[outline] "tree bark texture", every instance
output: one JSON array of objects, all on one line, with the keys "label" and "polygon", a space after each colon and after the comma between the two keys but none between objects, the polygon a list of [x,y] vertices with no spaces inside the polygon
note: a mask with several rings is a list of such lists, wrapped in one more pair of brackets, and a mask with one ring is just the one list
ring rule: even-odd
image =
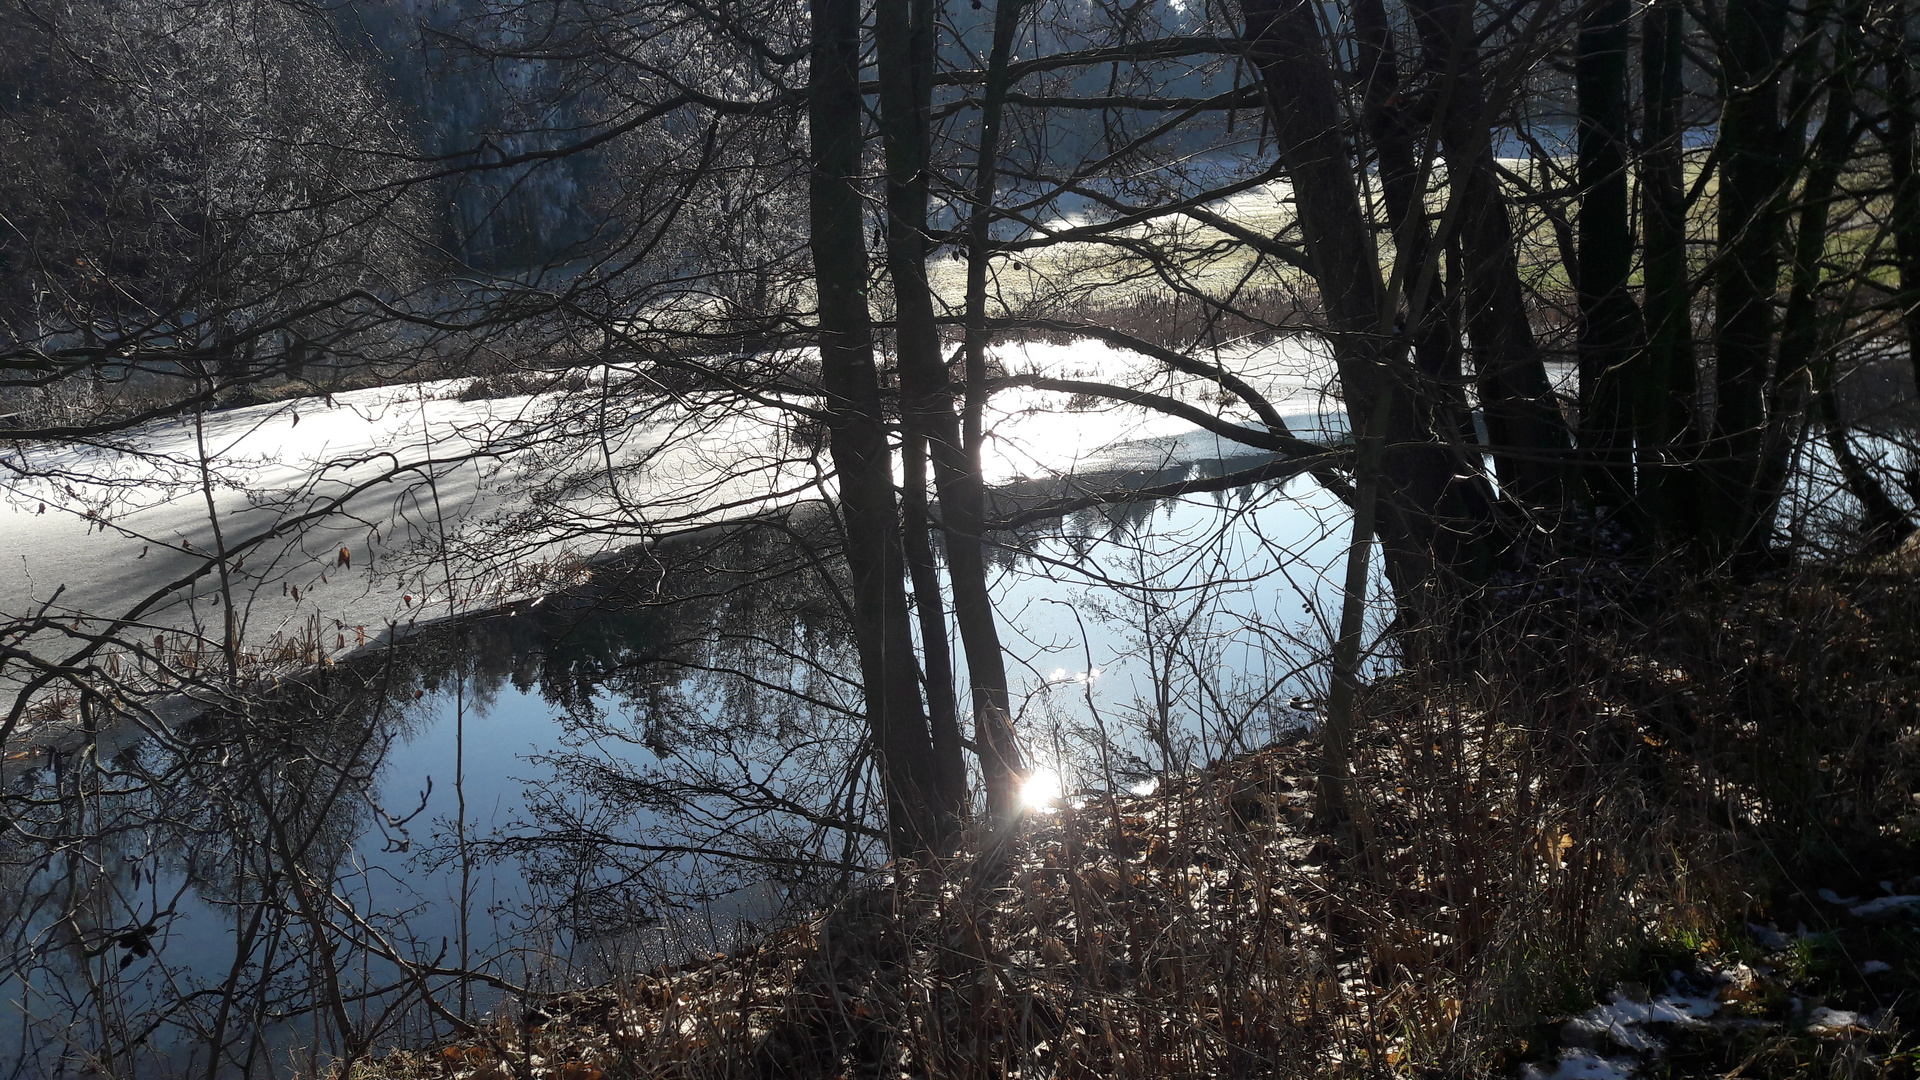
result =
[{"label": "tree bark texture", "polygon": [[964,807],[967,799],[967,778],[955,699],[955,683],[946,618],[946,609],[931,541],[927,499],[927,449],[925,439],[910,429],[903,438],[902,505],[905,549],[914,596],[914,607],[921,634],[920,648],[939,803],[944,806]]},{"label": "tree bark texture", "polygon": [[[942,490],[942,509],[950,542],[949,563],[955,590],[955,613],[968,659],[977,744],[980,748],[991,813],[1002,818],[1018,807],[1016,786],[1024,765],[1013,733],[1004,662],[984,582],[983,416],[988,390],[986,348],[988,339],[987,286],[992,247],[990,232],[998,183],[1001,126],[1011,81],[1010,60],[1025,0],[997,0],[986,76],[981,91],[981,115],[972,198],[966,224],[968,262],[964,320],[965,391],[953,502]],[[963,577],[970,585],[964,608],[960,591]]]},{"label": "tree bark texture", "polygon": [[[1476,442],[1462,373],[1457,314],[1442,285],[1425,203],[1428,171],[1422,167],[1421,134],[1404,97],[1392,27],[1383,0],[1354,0],[1353,15],[1363,95],[1362,127],[1376,156],[1385,208],[1393,230],[1400,288],[1406,310],[1404,333],[1409,335],[1420,385],[1416,401],[1425,427],[1466,447]],[[1483,482],[1462,495],[1484,507],[1493,497]]]},{"label": "tree bark texture", "polygon": [[929,725],[920,699],[918,672],[904,582],[905,562],[895,502],[891,453],[882,413],[867,294],[868,270],[864,230],[864,205],[858,182],[861,157],[863,104],[859,81],[860,0],[815,0],[808,122],[811,136],[810,243],[818,294],[822,380],[828,412],[829,449],[837,473],[852,592],[853,616],[869,722],[887,804],[890,843],[896,855],[927,851],[936,841],[936,823],[947,807],[939,807]]},{"label": "tree bark texture", "polygon": [[1643,260],[1642,269],[1646,330],[1644,360],[1634,366],[1633,406],[1636,444],[1636,495],[1653,539],[1687,542],[1696,538],[1700,524],[1692,470],[1687,465],[1696,457],[1689,425],[1694,413],[1697,380],[1692,318],[1693,285],[1688,260],[1685,209],[1686,196],[1681,121],[1684,10],[1680,0],[1653,0],[1644,15],[1642,45],[1643,144],[1640,171]]},{"label": "tree bark texture", "polygon": [[905,424],[928,443],[946,536],[949,578],[953,586],[955,615],[966,656],[989,813],[1000,818],[1017,810],[1020,756],[1004,718],[1010,714],[1004,659],[988,586],[981,535],[985,515],[982,479],[963,442],[954,389],[937,330],[931,290],[926,275],[932,91],[936,26],[931,0],[884,0],[875,7],[875,40],[879,71],[880,118],[886,167],[887,253],[897,315],[898,356]]},{"label": "tree bark texture", "polygon": [[1483,413],[1503,493],[1533,507],[1557,507],[1562,499],[1569,446],[1565,425],[1533,336],[1519,271],[1515,241],[1493,151],[1475,36],[1473,0],[1420,0],[1415,6],[1415,18],[1438,99],[1433,105],[1449,170],[1449,181],[1460,208],[1459,238],[1464,274],[1462,301]]},{"label": "tree bark texture", "polygon": [[1590,493],[1597,500],[1618,510],[1633,501],[1633,440],[1628,388],[1641,373],[1631,363],[1638,353],[1640,313],[1628,289],[1634,246],[1629,213],[1627,154],[1629,131],[1627,84],[1631,0],[1589,0],[1581,15],[1576,45],[1577,179],[1581,197],[1577,215],[1578,249],[1577,285],[1580,320],[1577,346],[1580,387],[1579,441]]},{"label": "tree bark texture", "polygon": [[1916,167],[1916,110],[1920,110],[1920,102],[1915,101],[1910,7],[1904,2],[1892,6],[1885,76],[1888,103],[1887,148],[1892,186],[1892,228],[1899,288],[1896,298],[1907,340],[1908,354],[1916,385],[1920,387],[1920,176]]},{"label": "tree bark texture", "polygon": [[[1823,118],[1808,155],[1788,268],[1789,291],[1781,322],[1777,355],[1767,397],[1767,421],[1754,488],[1755,535],[1763,542],[1783,492],[1793,452],[1805,427],[1806,410],[1813,401],[1811,365],[1822,349],[1822,320],[1818,307],[1822,281],[1822,263],[1828,240],[1829,210],[1851,138],[1854,98],[1850,75],[1852,50],[1837,41]],[[1810,7],[1810,20],[1826,6]],[[1811,96],[1813,80],[1809,71],[1806,92]]]},{"label": "tree bark texture", "polygon": [[[1421,380],[1407,359],[1406,340],[1394,337],[1395,312],[1380,276],[1378,252],[1360,202],[1352,152],[1341,132],[1338,96],[1325,43],[1311,5],[1303,0],[1242,0],[1249,57],[1263,81],[1276,148],[1292,186],[1311,273],[1321,294],[1347,412],[1357,441],[1375,434],[1386,442],[1377,530],[1385,548],[1386,572],[1404,616],[1417,623],[1435,588],[1450,592],[1459,578],[1480,576],[1488,567],[1489,520],[1483,507],[1473,505],[1474,474],[1422,422],[1415,405]],[[1377,401],[1391,392],[1382,432],[1367,431]]]},{"label": "tree bark texture", "polygon": [[1714,333],[1716,396],[1712,441],[1707,450],[1704,535],[1714,550],[1726,555],[1747,544],[1758,527],[1754,494],[1767,418],[1765,402],[1775,327],[1773,305],[1779,270],[1783,212],[1779,204],[1786,171],[1781,156],[1780,65],[1787,13],[1785,0],[1728,0],[1719,51],[1724,97],[1719,130],[1718,248],[1714,273]]}]

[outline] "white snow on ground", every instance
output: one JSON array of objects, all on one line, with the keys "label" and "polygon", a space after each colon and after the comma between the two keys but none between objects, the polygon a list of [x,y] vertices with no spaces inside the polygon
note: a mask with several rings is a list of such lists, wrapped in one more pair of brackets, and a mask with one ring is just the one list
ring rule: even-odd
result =
[{"label": "white snow on ground", "polygon": [[[128,618],[139,637],[179,651],[190,634],[218,646],[223,612],[213,552],[245,551],[229,568],[243,649],[295,662],[294,644],[336,656],[389,631],[552,585],[529,571],[631,545],[650,535],[819,494],[819,480],[805,454],[785,450],[784,417],[772,406],[702,410],[696,404],[610,393],[584,409],[579,398],[539,395],[464,402],[454,399],[465,379],[362,390],[228,410],[152,424],[106,446],[19,446],[0,455],[0,627],[45,612],[66,627],[14,644],[48,660],[69,655],[85,642],[55,636]],[[1070,409],[1061,395],[1022,391],[997,399],[990,415],[990,480],[1178,463],[1247,450],[1177,419],[1103,404]],[[1165,377],[1153,361],[1096,343],[1007,345],[998,356],[1005,369],[1117,383],[1154,381],[1153,389],[1251,424],[1245,408],[1222,407],[1218,388],[1189,377]],[[1333,379],[1325,354],[1297,343],[1224,353],[1222,360],[1267,394],[1305,438],[1341,429],[1340,406],[1321,392]],[[620,388],[638,376],[617,370],[592,377]],[[488,544],[492,522],[512,522],[501,543]],[[9,665],[0,683],[28,677],[19,665]]]},{"label": "white snow on ground", "polygon": [[1856,1030],[1873,1028],[1872,1018],[1856,1012],[1819,1007],[1809,1015],[1806,1026],[1808,1031],[1817,1035],[1834,1035]]},{"label": "white snow on ground", "polygon": [[1536,1064],[1528,1066],[1524,1075],[1527,1080],[1626,1080],[1635,1074],[1638,1062],[1631,1059],[1607,1058],[1585,1049],[1570,1048],[1562,1051],[1553,1068],[1548,1069]]},{"label": "white snow on ground", "polygon": [[[1912,907],[1920,907],[1920,895],[1912,894],[1887,895],[1862,903],[1856,896],[1842,897],[1829,888],[1821,888],[1817,894],[1823,901],[1836,906],[1846,907],[1851,915],[1862,918],[1878,918],[1898,913]],[[1891,894],[1892,888],[1891,882],[1882,882],[1882,887]]]},{"label": "white snow on ground", "polygon": [[1710,1016],[1718,1009],[1713,998],[1676,994],[1663,995],[1643,1004],[1616,990],[1608,1004],[1600,1005],[1568,1021],[1565,1035],[1572,1041],[1598,1043],[1603,1036],[1619,1047],[1641,1053],[1655,1052],[1663,1047],[1663,1041],[1645,1026],[1651,1024],[1694,1024]]},{"label": "white snow on ground", "polygon": [[1717,1012],[1718,1004],[1713,996],[1693,994],[1684,979],[1675,973],[1670,991],[1643,1002],[1617,989],[1608,1001],[1563,1022],[1562,1037],[1569,1045],[1551,1065],[1530,1064],[1523,1073],[1524,1080],[1621,1080],[1635,1075],[1658,1059],[1668,1046],[1656,1027],[1698,1028]]},{"label": "white snow on ground", "polygon": [[[1771,974],[1773,970],[1736,964],[1713,974],[1714,989],[1704,994],[1681,972],[1672,972],[1669,991],[1644,1002],[1618,989],[1607,1002],[1561,1022],[1561,1039],[1568,1046],[1552,1062],[1528,1065],[1523,1074],[1524,1080],[1572,1080],[1583,1077],[1618,1079],[1645,1073],[1658,1073],[1668,1045],[1666,1035],[1678,1030],[1768,1030],[1780,1028],[1779,1022],[1735,1016],[1717,1016],[1722,995],[1731,995],[1727,1000],[1753,1000],[1756,977]],[[1810,1035],[1833,1038],[1876,1029],[1875,1015],[1817,1006],[1799,1022]],[[1889,969],[1883,962],[1870,961],[1861,969],[1867,973]],[[1793,1013],[1797,1017],[1803,1009],[1799,998],[1793,998]],[[1786,946],[1793,940],[1770,930]]]},{"label": "white snow on ground", "polygon": [[1849,907],[1849,913],[1857,917],[1868,918],[1884,916],[1912,907],[1920,906],[1920,895],[1904,894],[1886,896],[1861,904]]}]

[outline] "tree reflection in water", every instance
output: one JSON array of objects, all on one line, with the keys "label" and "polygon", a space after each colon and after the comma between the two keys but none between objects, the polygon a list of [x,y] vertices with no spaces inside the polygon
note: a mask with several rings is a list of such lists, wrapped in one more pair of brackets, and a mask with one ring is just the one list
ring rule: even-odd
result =
[{"label": "tree reflection in water", "polygon": [[[10,972],[0,1033],[26,1077],[88,1067],[112,1074],[253,1074],[307,1068],[460,1029],[506,993],[551,991],[716,942],[733,916],[814,901],[879,858],[872,792],[860,767],[857,670],[838,605],[838,588],[813,531],[792,521],[695,539],[597,574],[591,585],[496,615],[437,628],[314,675],[245,694],[201,695],[211,706],[180,722],[120,716],[89,700],[60,739],[5,761],[0,906]],[[454,713],[479,716],[508,691],[541,699],[556,722],[524,733],[526,785],[497,821],[450,821],[440,798],[392,778]],[[456,914],[410,877],[450,880],[464,865],[483,885],[451,891]],[[499,796],[507,776],[455,778]],[[434,761],[431,775],[444,785],[450,761]]]},{"label": "tree reflection in water", "polygon": [[[587,585],[489,616],[441,625],[310,675],[241,693],[190,682],[202,705],[185,721],[81,701],[62,738],[1,763],[8,828],[0,837],[0,918],[9,964],[0,1034],[26,1077],[86,1067],[115,1075],[311,1073],[392,1045],[418,1045],[463,1030],[511,998],[525,1000],[724,946],[737,922],[815,906],[884,860],[883,815],[866,756],[858,672],[827,522],[805,514],[682,539],[597,571]],[[1154,503],[1085,507],[1065,520],[1037,521],[998,556],[1003,571],[1032,549],[1042,588],[1059,589],[1058,568],[1113,540],[1145,583],[1152,569],[1131,540],[1153,531]],[[1131,633],[1156,633],[1152,619],[1194,625],[1193,612],[1153,609]],[[1110,784],[1140,770],[1115,769],[1115,731],[1098,730]],[[1147,723],[1148,757],[1169,757],[1164,709],[1157,736]],[[1003,490],[1002,515],[1050,493]],[[1247,500],[1218,514],[1223,538]],[[1158,472],[1124,478],[1145,485],[1179,477]]]}]

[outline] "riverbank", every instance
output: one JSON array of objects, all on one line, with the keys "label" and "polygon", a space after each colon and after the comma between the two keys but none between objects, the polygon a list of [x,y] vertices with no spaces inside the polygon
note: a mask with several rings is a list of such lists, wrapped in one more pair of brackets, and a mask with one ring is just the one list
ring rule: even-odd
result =
[{"label": "riverbank", "polygon": [[526,1000],[444,1047],[391,1053],[353,1070],[355,1077],[894,1076],[1524,1075],[1530,1077],[1913,1075],[1920,1004],[1920,804],[1920,670],[1920,550],[1873,563],[1740,585],[1710,580],[1650,603],[1651,580],[1605,580],[1585,566],[1506,613],[1500,648],[1480,652],[1479,677],[1462,683],[1447,664],[1412,666],[1364,694],[1352,786],[1356,822],[1350,847],[1312,816],[1316,744],[1306,738],[1217,764],[1146,795],[1083,792],[999,835],[974,833],[952,860],[894,871],[806,923],[774,930],[732,954],[582,992]]}]

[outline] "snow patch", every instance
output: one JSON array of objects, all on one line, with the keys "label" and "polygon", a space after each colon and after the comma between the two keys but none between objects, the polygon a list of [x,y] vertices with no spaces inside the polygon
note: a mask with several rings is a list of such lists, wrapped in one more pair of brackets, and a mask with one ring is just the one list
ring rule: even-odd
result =
[{"label": "snow patch", "polygon": [[1525,1080],[1626,1080],[1636,1074],[1638,1063],[1632,1059],[1603,1057],[1589,1050],[1576,1048],[1561,1051],[1560,1057],[1551,1070],[1537,1065],[1529,1065],[1524,1074]]},{"label": "snow patch", "polygon": [[[1633,1076],[1664,1052],[1667,1043],[1651,1026],[1664,1024],[1685,1028],[1699,1028],[1718,1011],[1718,1003],[1712,996],[1693,993],[1690,981],[1675,971],[1669,992],[1643,1002],[1621,990],[1614,991],[1609,1001],[1567,1020],[1562,1027],[1562,1039],[1571,1045],[1550,1068],[1540,1064],[1528,1066],[1524,1080],[1571,1080],[1578,1077],[1621,1078]],[[1607,1054],[1613,1048],[1626,1053]]]},{"label": "snow patch", "polygon": [[1598,1006],[1566,1022],[1565,1033],[1569,1041],[1595,1043],[1603,1035],[1622,1048],[1641,1053],[1651,1053],[1664,1048],[1664,1041],[1643,1026],[1663,1023],[1691,1026],[1714,1014],[1719,1006],[1711,997],[1675,994],[1663,995],[1649,1002],[1639,1002],[1617,990],[1608,1004]]},{"label": "snow patch", "polygon": [[1880,898],[1850,907],[1849,911],[1854,917],[1869,918],[1880,917],[1920,905],[1920,895],[1910,894],[1900,894]]},{"label": "snow patch", "polygon": [[1841,1035],[1852,1031],[1872,1029],[1874,1023],[1869,1015],[1843,1010],[1821,1007],[1815,1009],[1809,1016],[1806,1025],[1808,1032],[1817,1035]]}]

